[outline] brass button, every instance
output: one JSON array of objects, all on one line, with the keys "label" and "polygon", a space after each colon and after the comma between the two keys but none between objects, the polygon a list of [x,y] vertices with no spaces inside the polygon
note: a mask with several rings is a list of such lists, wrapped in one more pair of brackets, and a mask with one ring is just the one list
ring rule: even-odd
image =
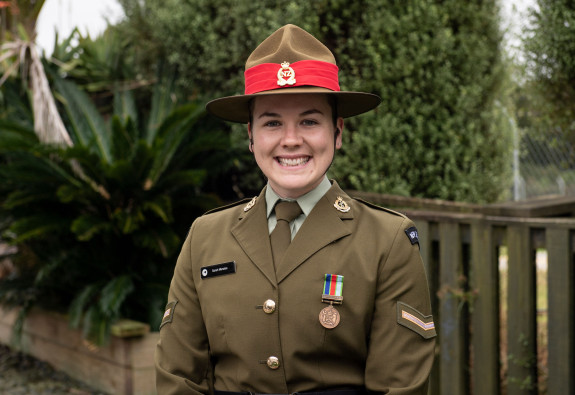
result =
[{"label": "brass button", "polygon": [[274,312],[276,308],[276,304],[273,300],[269,299],[265,301],[263,305],[263,310],[266,314],[270,314]]},{"label": "brass button", "polygon": [[270,369],[275,370],[279,368],[280,363],[278,358],[274,356],[270,356],[267,360],[267,365]]}]

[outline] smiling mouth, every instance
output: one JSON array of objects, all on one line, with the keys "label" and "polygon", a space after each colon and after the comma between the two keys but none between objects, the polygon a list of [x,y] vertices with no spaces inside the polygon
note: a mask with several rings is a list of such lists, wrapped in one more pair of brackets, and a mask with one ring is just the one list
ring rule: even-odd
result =
[{"label": "smiling mouth", "polygon": [[312,157],[306,156],[304,157],[292,158],[288,158],[276,157],[276,159],[280,165],[290,167],[298,166],[306,164],[310,159]]}]

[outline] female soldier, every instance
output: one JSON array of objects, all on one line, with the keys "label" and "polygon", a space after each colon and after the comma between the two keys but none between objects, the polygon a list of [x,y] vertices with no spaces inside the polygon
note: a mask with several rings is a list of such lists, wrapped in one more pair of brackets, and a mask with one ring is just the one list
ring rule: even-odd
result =
[{"label": "female soldier", "polygon": [[373,94],[339,91],[338,70],[332,53],[312,35],[293,25],[285,25],[262,42],[246,61],[245,95],[217,99],[207,104],[207,111],[228,121],[247,123],[251,151],[268,182],[261,194],[251,200],[215,210],[195,220],[184,244],[175,269],[156,352],[157,386],[159,395],[208,393],[225,394],[255,393],[270,394],[314,393],[353,395],[368,391],[389,394],[427,394],[427,383],[434,356],[435,333],[426,278],[420,255],[416,228],[405,216],[349,197],[336,183],[325,176],[337,149],[342,146],[343,119],[374,109],[381,100]]}]

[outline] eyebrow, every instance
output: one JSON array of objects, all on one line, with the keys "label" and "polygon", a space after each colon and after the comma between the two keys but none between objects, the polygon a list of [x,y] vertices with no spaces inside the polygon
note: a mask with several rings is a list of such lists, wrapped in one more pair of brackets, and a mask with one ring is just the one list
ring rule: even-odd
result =
[{"label": "eyebrow", "polygon": [[[301,116],[305,116],[315,114],[323,114],[320,110],[316,109],[311,109],[303,112],[298,115]],[[269,112],[265,112],[258,116],[258,120],[264,117],[274,117],[281,118],[281,115],[277,113]]]},{"label": "eyebrow", "polygon": [[264,112],[258,116],[258,119],[260,119],[264,117],[280,117],[280,115],[276,113],[268,112]]}]

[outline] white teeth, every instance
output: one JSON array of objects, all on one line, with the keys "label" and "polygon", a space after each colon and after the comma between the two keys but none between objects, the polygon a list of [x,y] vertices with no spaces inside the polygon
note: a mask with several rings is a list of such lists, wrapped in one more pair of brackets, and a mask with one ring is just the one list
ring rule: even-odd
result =
[{"label": "white teeth", "polygon": [[284,158],[278,157],[278,161],[281,165],[286,166],[295,166],[302,165],[308,162],[309,161],[309,157],[304,157],[289,159],[291,158]]}]

